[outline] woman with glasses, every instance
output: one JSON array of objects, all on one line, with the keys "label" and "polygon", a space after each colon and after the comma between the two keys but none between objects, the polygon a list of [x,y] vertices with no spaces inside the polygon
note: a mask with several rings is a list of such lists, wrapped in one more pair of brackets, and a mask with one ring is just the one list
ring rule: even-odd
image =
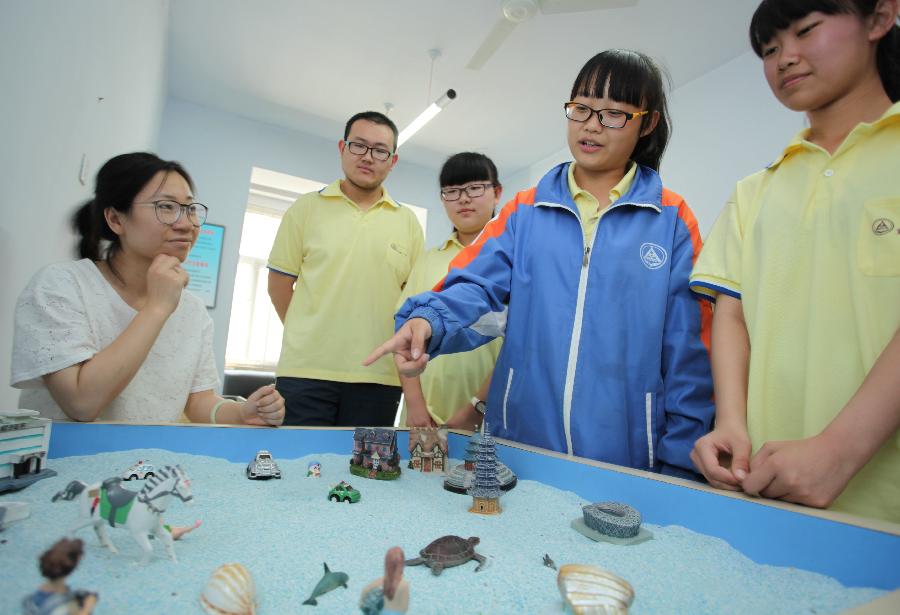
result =
[{"label": "woman with glasses", "polygon": [[[502,192],[496,167],[489,157],[479,153],[464,152],[453,155],[443,165],[439,178],[441,200],[454,229],[449,238],[441,245],[428,251],[414,266],[400,303],[411,296],[432,289],[447,273],[449,264],[458,253],[472,243],[493,216]],[[500,350],[501,340],[495,340],[472,351],[437,358],[421,376],[400,378],[405,400],[400,423],[412,427],[432,427],[446,423],[449,427],[470,429],[480,423],[492,371]]]},{"label": "woman with glasses", "polygon": [[184,291],[189,276],[181,266],[195,242],[208,213],[205,205],[194,202],[192,179],[179,163],[162,160],[151,153],[132,153],[113,157],[98,171],[94,197],[79,208],[73,218],[81,260],[51,265],[38,272],[19,296],[15,316],[11,386],[23,389],[19,406],[37,410],[49,418],[74,420],[175,421],[186,415],[191,421],[275,425],[283,421],[284,402],[272,385],[260,388],[244,403],[226,401],[213,392],[218,380],[212,348],[212,322],[200,299]]},{"label": "woman with glasses", "polygon": [[518,193],[452,263],[446,279],[434,291],[411,297],[397,314],[398,332],[366,360],[392,352],[400,372],[411,376],[423,370],[429,357],[469,350],[504,334],[504,343],[491,380],[486,418],[494,435],[555,451],[641,469],[695,477],[689,454],[695,441],[709,430],[713,414],[712,387],[708,352],[710,309],[688,289],[688,277],[702,241],[693,214],[681,197],[663,187],[658,171],[670,131],[663,77],[657,65],[645,55],[628,50],[608,50],[589,60],[576,78],[564,107],[569,148],[574,159],[550,170],[534,188]]}]

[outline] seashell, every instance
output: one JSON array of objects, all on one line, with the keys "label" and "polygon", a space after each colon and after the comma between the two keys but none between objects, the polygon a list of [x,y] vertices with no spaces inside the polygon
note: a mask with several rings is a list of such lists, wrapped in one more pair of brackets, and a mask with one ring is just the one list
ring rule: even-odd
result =
[{"label": "seashell", "polygon": [[593,566],[578,564],[567,564],[560,567],[557,579],[558,587],[565,603],[569,605],[575,615],[627,615],[628,609],[636,596],[630,583],[612,573]]},{"label": "seashell", "polygon": [[213,615],[255,615],[256,609],[256,595],[255,585],[251,575],[245,567],[238,563],[229,563],[219,567],[213,572],[200,597],[201,604],[206,612]]}]

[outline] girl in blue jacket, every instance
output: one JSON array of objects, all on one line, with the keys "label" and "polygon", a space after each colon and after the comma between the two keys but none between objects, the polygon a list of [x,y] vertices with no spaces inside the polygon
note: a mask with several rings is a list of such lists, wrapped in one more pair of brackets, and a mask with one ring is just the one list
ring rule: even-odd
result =
[{"label": "girl in blue jacket", "polygon": [[693,470],[689,455],[695,441],[709,430],[714,413],[708,352],[710,309],[690,292],[687,279],[702,245],[695,217],[681,197],[664,188],[657,171],[671,131],[661,71],[649,57],[633,51],[608,50],[592,58],[579,72],[564,108],[568,121],[568,143],[574,160],[551,169],[533,189],[518,193],[485,228],[477,240],[455,258],[445,279],[430,292],[411,297],[396,314],[397,334],[371,354],[366,364],[392,351],[401,374],[420,374],[430,357],[469,350],[505,335],[489,392],[486,419],[496,436],[548,449],[635,468],[689,476]]}]

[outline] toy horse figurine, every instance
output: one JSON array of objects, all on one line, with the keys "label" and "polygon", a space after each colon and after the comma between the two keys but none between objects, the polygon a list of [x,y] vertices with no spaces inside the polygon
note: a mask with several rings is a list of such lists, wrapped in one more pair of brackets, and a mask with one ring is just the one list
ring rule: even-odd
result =
[{"label": "toy horse figurine", "polygon": [[79,519],[70,529],[70,534],[88,525],[92,525],[102,545],[110,549],[114,553],[118,553],[107,533],[106,526],[127,528],[144,553],[141,563],[148,562],[153,550],[148,536],[152,534],[162,541],[171,560],[177,562],[171,533],[165,529],[162,518],[172,494],[184,502],[190,502],[193,498],[189,479],[180,466],[166,466],[146,481],[140,493],[121,488],[121,478],[115,477],[90,486],[80,481],[72,481],[52,498],[53,503],[58,500],[79,500]]}]

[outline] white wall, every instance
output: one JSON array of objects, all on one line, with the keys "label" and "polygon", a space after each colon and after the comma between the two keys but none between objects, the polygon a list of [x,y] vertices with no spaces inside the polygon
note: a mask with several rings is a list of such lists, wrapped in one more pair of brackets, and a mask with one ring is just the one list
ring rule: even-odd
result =
[{"label": "white wall", "polygon": [[774,160],[788,142],[804,125],[804,115],[787,110],[777,101],[764,79],[761,61],[751,50],[730,62],[673,91],[670,101],[670,110],[673,118],[674,132],[662,164],[661,173],[666,186],[682,195],[695,213],[703,236],[707,235],[738,180],[761,169]]},{"label": "white wall", "polygon": [[[763,78],[761,61],[749,51],[730,62],[674,90],[670,96],[669,104],[674,130],[660,171],[666,186],[684,196],[697,217],[702,234],[706,236],[738,180],[764,167],[776,157],[794,134],[803,127],[803,116],[785,109],[774,97]],[[572,158],[567,146],[506,179],[510,199],[514,191],[535,185],[542,175],[554,165]]]},{"label": "white wall", "polygon": [[[162,157],[181,161],[195,181],[197,199],[210,207],[209,222],[226,226],[216,306],[210,311],[215,327],[214,348],[220,374],[222,373],[243,218],[247,202],[251,173],[254,166],[328,183],[342,176],[337,144],[342,135],[337,133],[332,141],[285,128],[256,121],[170,97],[166,103],[160,136],[159,152]],[[429,209],[426,247],[435,246],[453,230],[438,199],[438,170],[415,166],[404,162],[402,156],[386,182],[389,193],[397,200]]]},{"label": "white wall", "polygon": [[[3,264],[3,293],[0,299],[0,407],[16,407],[19,393],[8,386],[14,309],[17,296],[35,271],[46,264],[70,259],[73,255],[74,238],[67,221],[77,204],[89,196],[98,166],[110,157],[123,152],[155,148],[165,94],[165,57],[169,0],[126,2],[115,0],[80,0],[76,2],[31,1],[0,3],[0,84],[0,260]],[[77,180],[82,153],[90,160],[85,186]]]}]

